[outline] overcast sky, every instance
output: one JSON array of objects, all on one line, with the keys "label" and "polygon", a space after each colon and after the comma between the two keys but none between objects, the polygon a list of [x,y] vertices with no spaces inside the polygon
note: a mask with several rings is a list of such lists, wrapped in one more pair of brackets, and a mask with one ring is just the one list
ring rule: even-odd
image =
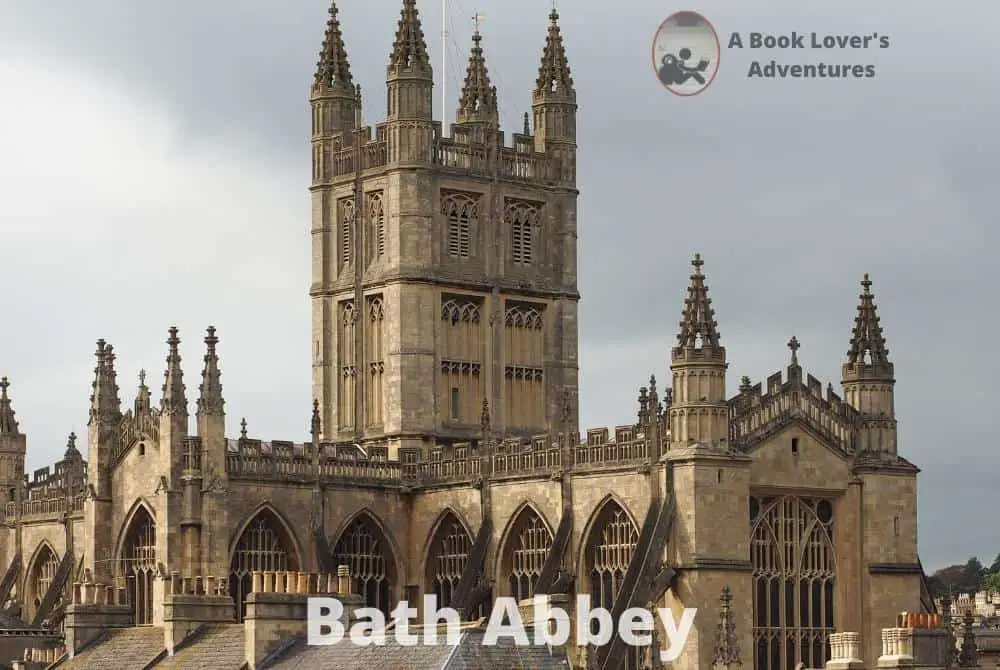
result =
[{"label": "overcast sky", "polygon": [[[960,16],[923,0],[875,3],[847,0],[819,8],[793,0],[705,0],[699,7],[725,40],[734,31],[889,34],[890,49],[827,52],[723,50],[719,75],[707,92],[689,99],[672,96],[659,85],[651,64],[651,40],[666,13],[658,2],[565,0],[559,9],[580,101],[580,257],[583,424],[610,425],[634,422],[637,388],[654,371],[665,381],[693,252],[702,252],[730,366],[730,392],[744,374],[758,381],[788,364],[788,337],[798,336],[802,366],[823,381],[839,382],[863,272],[870,272],[897,377],[900,452],[920,466],[920,551],[928,570],[978,553],[988,563],[1000,549],[996,528],[998,415],[987,388],[1000,372],[995,351],[997,329],[997,132],[1000,66],[994,57],[997,10],[991,3],[965,3]],[[42,467],[61,455],[69,431],[85,434],[95,340],[102,336],[116,346],[124,403],[131,405],[138,370],[145,366],[158,396],[169,325],[180,327],[190,399],[196,395],[206,325],[218,326],[230,433],[246,415],[253,436],[302,441],[309,431],[309,88],[326,19],[327,0],[176,0],[172,2],[5,0],[0,7],[0,328],[0,374],[8,375],[18,420],[29,437],[29,468]],[[452,0],[447,119],[452,120],[475,10],[481,12],[488,67],[501,96],[503,123],[514,131],[527,110],[546,28],[549,0]],[[400,9],[398,0],[340,3],[352,71],[365,90],[366,122],[383,116],[385,67]],[[875,64],[874,80],[752,81],[745,77],[754,58],[767,62]],[[440,2],[420,3],[439,82],[442,49]]]}]

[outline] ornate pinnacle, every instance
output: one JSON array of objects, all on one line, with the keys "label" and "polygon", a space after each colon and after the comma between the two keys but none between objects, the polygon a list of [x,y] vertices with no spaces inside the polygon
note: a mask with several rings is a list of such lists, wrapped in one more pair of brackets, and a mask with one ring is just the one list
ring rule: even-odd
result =
[{"label": "ornate pinnacle", "polygon": [[859,364],[878,366],[889,366],[888,351],[883,331],[880,324],[874,297],[871,291],[872,283],[867,272],[861,282],[862,290],[859,299],[858,313],[856,317],[851,339],[849,350],[847,354],[849,364]]},{"label": "ornate pinnacle", "polygon": [[489,403],[488,399],[484,398],[482,402],[481,421],[481,426],[485,439],[488,435],[490,430],[491,418]]},{"label": "ornate pinnacle", "polygon": [[536,102],[542,102],[547,98],[558,97],[570,102],[575,102],[576,94],[558,21],[559,17],[558,13],[554,7],[549,15],[549,26],[534,94]]},{"label": "ornate pinnacle", "polygon": [[732,612],[732,595],[730,587],[726,586],[722,590],[720,598],[720,613],[716,639],[713,667],[737,668],[742,667],[741,653],[738,644],[738,639],[735,633],[735,623]]},{"label": "ornate pinnacle", "polygon": [[248,435],[247,428],[247,421],[245,417],[243,417],[240,424],[241,428],[241,433],[240,435],[241,439],[247,439]]},{"label": "ornate pinnacle", "polygon": [[101,339],[97,341],[95,374],[95,378],[92,386],[90,417],[92,423],[95,420],[115,420],[120,417],[121,406],[116,381],[116,375],[114,366],[115,356],[111,345]]},{"label": "ornate pinnacle", "polygon": [[134,411],[136,416],[148,412],[151,407],[151,394],[145,382],[146,378],[146,371],[142,368],[139,373],[139,385],[135,402],[135,407]]},{"label": "ornate pinnacle", "polygon": [[314,399],[313,404],[311,420],[311,433],[314,438],[319,436],[321,433],[321,419],[318,399]]},{"label": "ornate pinnacle", "polygon": [[199,388],[200,392],[198,403],[198,413],[203,414],[219,414],[223,413],[224,401],[222,393],[221,374],[216,347],[219,341],[214,326],[209,326],[204,341],[206,348],[206,352],[202,374],[202,382]]},{"label": "ornate pinnacle", "polygon": [[529,115],[526,111],[523,117],[523,129],[522,134],[526,136],[531,136],[531,131]]},{"label": "ornate pinnacle", "polygon": [[405,71],[421,71],[430,77],[431,67],[425,39],[415,0],[403,0],[403,5],[390,59],[389,68],[389,75],[398,75]]},{"label": "ornate pinnacle", "polygon": [[491,85],[481,44],[482,38],[478,25],[473,35],[473,43],[456,118],[459,123],[471,123],[482,122],[497,125],[499,118],[496,88]]},{"label": "ornate pinnacle", "polygon": [[315,75],[314,89],[337,91],[342,91],[352,95],[354,91],[353,81],[340,24],[338,18],[338,9],[334,0],[329,9],[329,18],[323,40]]},{"label": "ornate pinnacle", "polygon": [[8,378],[5,376],[0,379],[0,435],[17,435],[19,428],[8,394],[8,389],[10,385]]},{"label": "ornate pinnacle", "polygon": [[739,389],[740,393],[746,394],[750,392],[752,388],[751,380],[749,376],[742,376],[740,385]]},{"label": "ornate pinnacle", "polygon": [[187,413],[187,403],[183,381],[183,372],[181,366],[181,358],[179,352],[179,342],[177,327],[170,327],[167,341],[168,347],[168,354],[166,361],[165,381],[162,388],[161,410],[165,413]]},{"label": "ornate pinnacle", "polygon": [[76,446],[77,435],[73,431],[68,435],[68,439],[64,459],[67,460],[75,459],[82,456]]},{"label": "ornate pinnacle", "polygon": [[694,270],[690,277],[691,282],[689,287],[680,325],[681,330],[677,337],[679,346],[687,348],[718,347],[720,343],[720,335],[717,329],[717,324],[702,269],[704,262],[699,254],[695,254],[692,264]]}]

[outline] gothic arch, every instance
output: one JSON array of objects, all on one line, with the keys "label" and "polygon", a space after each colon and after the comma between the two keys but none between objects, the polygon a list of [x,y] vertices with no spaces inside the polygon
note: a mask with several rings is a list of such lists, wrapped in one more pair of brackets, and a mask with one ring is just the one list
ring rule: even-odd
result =
[{"label": "gothic arch", "polygon": [[586,551],[591,540],[595,538],[601,531],[608,513],[616,509],[621,511],[629,522],[638,530],[640,526],[631,510],[621,497],[613,492],[609,492],[594,508],[584,527],[580,537],[580,544],[577,553],[578,572],[579,578],[577,582],[580,586],[581,592],[589,593],[589,581]]},{"label": "gothic arch", "polygon": [[229,592],[236,606],[237,620],[242,621],[245,615],[245,601],[252,588],[252,576],[254,571],[301,571],[303,567],[301,546],[291,526],[280,512],[268,502],[261,502],[245,519],[230,542],[229,557]]},{"label": "gothic arch", "polygon": [[157,531],[155,518],[149,506],[140,499],[134,505],[122,528],[115,566],[116,577],[125,582],[131,606],[133,610],[134,624],[138,626],[153,624],[153,585],[157,575]]},{"label": "gothic arch", "polygon": [[831,500],[786,496],[752,497],[750,507],[753,610],[754,666],[765,670],[791,670],[800,662],[809,667],[822,667],[829,657],[829,635],[834,632],[837,567],[833,535],[836,520]]},{"label": "gothic arch", "polygon": [[439,608],[452,606],[452,598],[462,574],[474,541],[474,536],[470,531],[469,526],[459,513],[447,505],[432,526],[424,546],[422,557],[424,592],[429,595],[437,595]]},{"label": "gothic arch", "polygon": [[338,565],[349,565],[354,588],[359,589],[366,606],[380,609],[387,616],[395,606],[395,599],[405,573],[399,558],[400,554],[394,540],[386,527],[372,509],[362,508],[342,523],[335,536],[336,541],[331,543],[334,562]]},{"label": "gothic arch", "polygon": [[120,527],[115,545],[115,556],[120,557],[124,548],[124,544],[126,539],[126,535],[136,516],[143,509],[155,523],[156,515],[153,506],[143,497],[138,497],[133,503],[126,514]]},{"label": "gothic arch", "polygon": [[521,599],[530,597],[547,555],[551,548],[554,537],[552,526],[541,512],[530,501],[524,501],[511,516],[504,531],[497,555],[497,577],[498,595],[511,596]]},{"label": "gothic arch", "polygon": [[26,578],[24,584],[24,597],[23,601],[27,609],[27,619],[31,621],[45,596],[57,569],[61,558],[47,539],[43,539],[35,549],[27,565]]}]

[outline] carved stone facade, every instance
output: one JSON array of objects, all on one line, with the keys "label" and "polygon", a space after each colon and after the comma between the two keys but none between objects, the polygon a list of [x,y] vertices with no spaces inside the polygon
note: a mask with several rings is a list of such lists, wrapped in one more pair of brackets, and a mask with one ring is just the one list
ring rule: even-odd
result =
[{"label": "carved stone facade", "polygon": [[[125,589],[135,625],[162,626],[169,574],[223,576],[241,621],[254,571],[333,572],[346,565],[365,603],[389,611],[397,601],[432,594],[473,618],[499,596],[582,593],[618,615],[628,607],[699,607],[689,643],[672,667],[696,669],[719,663],[772,670],[819,666],[828,658],[831,633],[859,631],[867,659],[881,652],[881,632],[902,611],[919,611],[922,573],[917,555],[916,468],[897,452],[892,368],[866,276],[839,395],[802,370],[794,338],[790,365],[754,387],[746,377],[735,396],[726,392],[726,360],[700,259],[696,255],[676,344],[670,352],[671,383],[661,396],[654,378],[640,391],[636,421],[578,435],[576,96],[555,11],[551,15],[529,123],[506,146],[477,31],[459,116],[449,135],[431,116],[432,73],[414,2],[405,0],[387,77],[388,119],[374,128],[358,128],[359,102],[333,7],[313,88],[313,413],[310,438],[299,442],[254,439],[244,419],[240,437],[227,438],[216,332],[209,328],[195,415],[190,418],[177,330],[171,328],[161,400],[155,404],[142,374],[132,409],[122,411],[113,347],[98,342],[85,463],[71,440],[64,461],[25,477],[25,448],[4,381],[0,392],[0,596],[24,618],[57,627],[60,604],[81,575]],[[657,662],[656,654],[638,653],[616,640],[602,648],[574,652],[576,662],[606,668],[645,668]]]}]

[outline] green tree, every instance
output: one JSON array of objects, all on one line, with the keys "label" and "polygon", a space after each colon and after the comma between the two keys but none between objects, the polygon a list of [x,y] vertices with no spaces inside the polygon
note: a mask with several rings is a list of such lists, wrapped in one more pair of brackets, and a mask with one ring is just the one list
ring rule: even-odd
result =
[{"label": "green tree", "polygon": [[986,573],[982,581],[981,589],[994,592],[1000,592],[1000,571],[991,571]]}]

